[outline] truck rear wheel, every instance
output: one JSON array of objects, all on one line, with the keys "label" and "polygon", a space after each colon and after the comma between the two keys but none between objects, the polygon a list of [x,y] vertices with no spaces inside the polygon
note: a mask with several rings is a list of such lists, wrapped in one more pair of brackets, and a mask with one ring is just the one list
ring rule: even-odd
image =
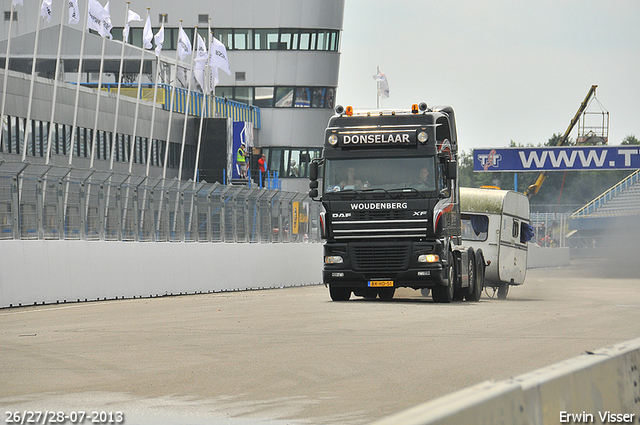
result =
[{"label": "truck rear wheel", "polygon": [[331,296],[332,301],[348,301],[350,298],[351,294],[351,290],[350,288],[338,287],[333,286],[335,285],[329,284],[330,298]]},{"label": "truck rear wheel", "polygon": [[449,303],[452,301],[454,294],[454,283],[455,273],[453,256],[450,251],[447,256],[447,263],[448,263],[446,271],[447,275],[447,285],[438,285],[434,287],[432,291],[432,295],[434,302],[441,303]]},{"label": "truck rear wheel", "polygon": [[478,269],[476,262],[476,258],[473,254],[469,256],[468,273],[469,285],[467,294],[465,295],[465,299],[468,301],[476,302],[480,299],[482,291],[481,282],[477,273]]},{"label": "truck rear wheel", "polygon": [[484,288],[484,258],[481,250],[475,252],[475,283],[473,291],[469,291],[469,297],[466,299],[469,301],[478,301],[481,297],[482,292]]}]

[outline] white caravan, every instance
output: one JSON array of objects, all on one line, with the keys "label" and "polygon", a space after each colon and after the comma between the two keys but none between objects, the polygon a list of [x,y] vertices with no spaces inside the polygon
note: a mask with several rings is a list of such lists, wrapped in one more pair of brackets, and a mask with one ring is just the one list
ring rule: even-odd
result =
[{"label": "white caravan", "polygon": [[481,249],[484,255],[486,267],[484,285],[498,290],[498,299],[506,299],[510,285],[520,285],[524,283],[527,266],[527,242],[533,235],[532,229],[529,223],[529,200],[525,195],[509,190],[464,188],[460,187],[460,192],[462,239],[464,245],[473,246],[475,250]]}]

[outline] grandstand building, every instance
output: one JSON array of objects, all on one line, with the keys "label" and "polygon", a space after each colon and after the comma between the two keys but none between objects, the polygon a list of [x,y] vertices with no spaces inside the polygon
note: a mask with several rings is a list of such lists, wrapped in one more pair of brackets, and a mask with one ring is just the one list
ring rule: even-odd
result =
[{"label": "grandstand building", "polygon": [[[94,31],[84,31],[88,0],[78,0],[80,19],[76,25],[68,22],[68,0],[52,0],[50,21],[41,18],[41,2],[25,1],[23,6],[12,6],[12,0],[3,0],[4,18],[0,31],[0,70],[4,102],[0,156],[6,161],[27,161],[153,176],[180,177],[183,181],[199,174],[193,172],[217,167],[229,172],[236,152],[227,148],[222,162],[206,163],[221,152],[212,150],[212,133],[227,130],[226,138],[231,138],[233,120],[249,122],[253,132],[254,167],[258,154],[266,153],[269,168],[282,178],[282,189],[307,191],[307,163],[321,152],[323,131],[332,112],[337,89],[344,0],[238,0],[231,2],[148,0],[110,1],[110,11],[113,40],[104,39]],[[231,74],[220,72],[214,97],[205,95],[195,83],[190,93],[187,73],[191,66],[190,57],[176,60],[180,26],[195,46],[194,34],[199,33],[206,39],[209,31],[226,46]],[[164,43],[158,60],[153,49],[143,50],[143,28],[148,14],[155,35],[164,21]],[[122,32],[127,14],[127,5],[143,19],[131,22],[129,44],[122,45]],[[118,96],[118,78],[121,66],[124,79]],[[201,115],[205,121],[203,137],[199,136]],[[5,58],[10,46],[8,69],[5,77]],[[140,90],[143,100],[137,100],[138,82],[142,83]]]}]

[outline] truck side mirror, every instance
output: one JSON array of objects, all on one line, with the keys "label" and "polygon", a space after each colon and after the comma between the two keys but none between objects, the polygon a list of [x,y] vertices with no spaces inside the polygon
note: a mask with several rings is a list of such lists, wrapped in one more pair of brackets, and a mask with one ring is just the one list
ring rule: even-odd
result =
[{"label": "truck side mirror", "polygon": [[308,193],[308,196],[313,199],[314,199],[318,197],[318,190],[316,189],[310,189]]},{"label": "truck side mirror", "polygon": [[310,180],[315,181],[317,181],[318,177],[318,163],[316,162],[311,162],[309,165],[309,176]]},{"label": "truck side mirror", "polygon": [[309,182],[309,188],[312,189],[317,189],[318,187],[318,182],[317,180],[313,180]]},{"label": "truck side mirror", "polygon": [[457,163],[454,161],[449,161],[447,164],[447,177],[452,180],[457,179]]}]

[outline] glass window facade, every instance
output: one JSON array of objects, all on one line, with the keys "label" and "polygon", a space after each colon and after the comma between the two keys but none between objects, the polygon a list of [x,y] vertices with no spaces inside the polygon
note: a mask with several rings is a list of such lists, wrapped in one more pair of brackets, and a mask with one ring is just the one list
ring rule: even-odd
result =
[{"label": "glass window facade", "polygon": [[[289,50],[338,52],[340,31],[323,29],[289,29],[281,28],[270,29],[230,28],[215,28],[210,31],[214,36],[224,44],[227,50]],[[163,50],[176,50],[179,28],[170,28],[165,25],[165,41],[163,45]],[[129,42],[133,45],[142,47],[142,36],[143,28],[133,26],[130,30]],[[112,34],[115,40],[122,40],[122,27],[114,27]],[[194,28],[183,28],[193,42]],[[198,28],[198,33],[206,40],[207,28]],[[158,27],[152,29],[155,35],[159,29]]]},{"label": "glass window facade", "polygon": [[268,170],[277,172],[280,178],[308,178],[309,164],[312,160],[320,157],[322,148],[270,147],[272,148],[264,148],[265,154],[267,158]]},{"label": "glass window facade", "polygon": [[236,86],[217,86],[215,93],[216,96],[233,100],[262,108],[286,108],[290,107],[303,108],[318,108],[333,109],[335,105],[336,88],[332,87],[258,87]]}]

